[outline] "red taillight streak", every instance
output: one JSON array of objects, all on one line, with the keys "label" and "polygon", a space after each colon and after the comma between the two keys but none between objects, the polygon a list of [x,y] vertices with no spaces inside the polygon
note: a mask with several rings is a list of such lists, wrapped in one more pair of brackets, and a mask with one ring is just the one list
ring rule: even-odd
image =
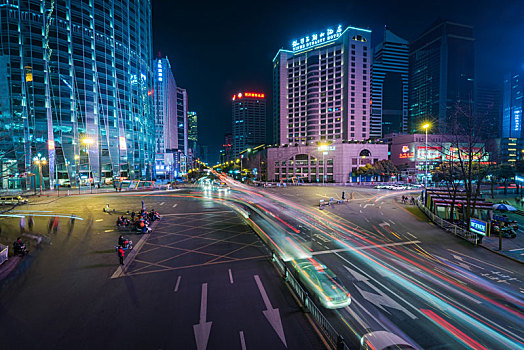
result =
[{"label": "red taillight streak", "polygon": [[449,332],[458,338],[463,342],[472,348],[476,350],[488,350],[484,346],[480,344],[468,336],[463,332],[445,320],[434,312],[430,310],[424,309],[419,310]]}]

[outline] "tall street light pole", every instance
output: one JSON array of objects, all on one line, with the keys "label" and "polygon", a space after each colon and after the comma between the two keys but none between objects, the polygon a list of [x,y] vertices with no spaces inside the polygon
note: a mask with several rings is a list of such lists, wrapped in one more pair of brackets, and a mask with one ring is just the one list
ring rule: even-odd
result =
[{"label": "tall street light pole", "polygon": [[44,157],[39,153],[33,159],[34,163],[38,165],[39,171],[39,178],[40,192],[40,196],[42,193],[42,165],[45,165],[47,162],[46,158]]},{"label": "tall street light pole", "polygon": [[427,190],[428,172],[428,130],[431,124],[427,123],[423,125],[423,127],[425,130],[425,187]]}]

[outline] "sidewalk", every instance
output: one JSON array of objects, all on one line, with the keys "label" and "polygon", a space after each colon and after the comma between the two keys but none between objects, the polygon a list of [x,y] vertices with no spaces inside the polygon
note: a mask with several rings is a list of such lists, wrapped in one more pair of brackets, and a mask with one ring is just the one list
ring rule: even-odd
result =
[{"label": "sidewalk", "polygon": [[[486,248],[494,252],[524,263],[524,216],[516,212],[509,212],[495,211],[494,215],[506,215],[511,220],[517,221],[519,229],[516,232],[516,237],[512,239],[506,238],[502,238],[502,251],[499,250],[499,237],[497,236],[484,237],[481,245]],[[524,209],[516,199],[520,195],[513,194],[499,195],[492,199],[487,198],[494,203],[499,203],[503,202],[515,207],[520,212]]]}]

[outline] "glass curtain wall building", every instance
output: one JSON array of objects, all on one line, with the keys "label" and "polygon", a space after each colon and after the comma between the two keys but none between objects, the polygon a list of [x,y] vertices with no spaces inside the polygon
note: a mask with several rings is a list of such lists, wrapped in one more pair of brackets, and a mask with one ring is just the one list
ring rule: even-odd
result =
[{"label": "glass curtain wall building", "polygon": [[152,178],[154,155],[154,122],[151,99],[152,74],[151,65],[152,58],[151,5],[150,0],[0,0],[0,147],[3,176],[18,175],[21,179],[16,183],[9,182],[10,186],[25,187],[30,185],[30,172],[39,173],[32,159],[39,154],[49,160],[42,170],[44,183],[48,186],[74,184],[78,182],[110,182],[117,177],[136,179]]},{"label": "glass curtain wall building", "polygon": [[370,138],[379,138],[387,134],[394,133],[407,133],[408,103],[408,80],[409,58],[409,46],[408,41],[397,36],[385,27],[383,41],[374,49],[374,60],[371,72],[371,86],[372,93]]}]

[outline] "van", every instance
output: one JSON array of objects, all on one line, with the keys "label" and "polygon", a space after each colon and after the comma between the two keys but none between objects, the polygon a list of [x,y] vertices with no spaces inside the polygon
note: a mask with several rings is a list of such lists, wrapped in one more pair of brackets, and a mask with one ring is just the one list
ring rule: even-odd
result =
[{"label": "van", "polygon": [[3,196],[5,197],[0,197],[0,205],[12,205],[25,204],[29,201],[27,199],[20,196]]}]

